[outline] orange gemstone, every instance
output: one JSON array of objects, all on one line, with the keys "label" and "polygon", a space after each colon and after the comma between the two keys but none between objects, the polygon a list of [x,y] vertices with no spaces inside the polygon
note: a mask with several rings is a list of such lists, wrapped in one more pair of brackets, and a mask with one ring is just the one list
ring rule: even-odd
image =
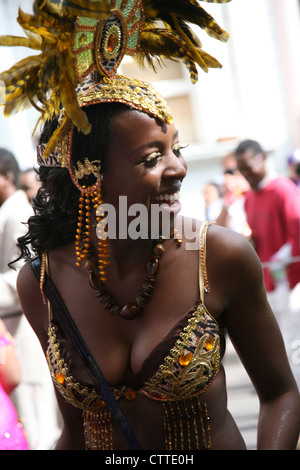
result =
[{"label": "orange gemstone", "polygon": [[213,347],[214,343],[214,337],[211,335],[209,335],[206,340],[205,345],[206,350],[210,351]]},{"label": "orange gemstone", "polygon": [[191,361],[193,356],[191,352],[187,351],[185,351],[180,355],[179,360],[180,365],[185,366],[189,365]]},{"label": "orange gemstone", "polygon": [[100,400],[96,402],[95,401],[93,405],[99,408],[101,408],[105,406],[105,402],[102,400]]},{"label": "orange gemstone", "polygon": [[127,400],[132,400],[136,398],[136,391],[129,387],[130,388],[127,388],[124,395]]},{"label": "orange gemstone", "polygon": [[117,36],[115,34],[111,34],[108,40],[107,44],[107,48],[110,53],[114,51],[117,44]]},{"label": "orange gemstone", "polygon": [[58,372],[57,373],[56,371],[55,376],[57,380],[60,384],[63,384],[65,380],[64,377],[64,375],[62,373]]}]

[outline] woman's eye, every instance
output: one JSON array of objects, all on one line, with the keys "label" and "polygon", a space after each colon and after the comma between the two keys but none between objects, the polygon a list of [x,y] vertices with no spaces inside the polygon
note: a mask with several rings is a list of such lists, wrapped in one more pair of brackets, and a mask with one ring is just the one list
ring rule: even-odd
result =
[{"label": "woman's eye", "polygon": [[158,160],[162,155],[160,152],[154,152],[148,156],[147,157],[144,161],[145,166],[150,167],[155,166]]},{"label": "woman's eye", "polygon": [[174,145],[172,151],[173,149],[173,153],[178,157],[182,156],[181,155],[181,150],[187,147],[187,145],[184,146],[179,144],[180,143],[178,143]]}]

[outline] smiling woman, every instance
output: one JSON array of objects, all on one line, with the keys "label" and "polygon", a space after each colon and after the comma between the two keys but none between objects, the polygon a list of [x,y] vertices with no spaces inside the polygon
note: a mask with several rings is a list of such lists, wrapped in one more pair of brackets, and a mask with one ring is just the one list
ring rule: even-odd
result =
[{"label": "smiling woman", "polygon": [[[133,52],[134,38],[150,63],[157,46],[167,57],[174,48],[190,70],[192,80],[196,79],[195,57],[204,69],[219,64],[201,49],[200,43],[182,18],[193,18],[213,36],[223,40],[228,36],[195,1],[143,2],[137,0],[102,2],[74,2],[35,2],[37,15],[30,23],[34,29],[39,21],[49,26],[49,14],[52,19],[48,41],[57,27],[58,43],[62,29],[76,34],[72,46],[75,59],[76,91],[70,89],[70,68],[66,72],[64,84],[52,83],[54,91],[48,108],[41,90],[38,96],[44,102],[48,119],[43,129],[38,147],[39,173],[42,185],[34,202],[35,215],[29,219],[27,235],[19,240],[23,256],[29,260],[18,277],[18,291],[23,309],[42,345],[57,392],[64,425],[57,449],[123,450],[130,449],[182,450],[201,449],[245,449],[245,443],[227,408],[226,380],[222,364],[227,330],[255,385],[261,404],[258,438],[258,447],[262,449],[292,449],[296,444],[299,428],[299,400],[297,388],[289,367],[280,333],[266,299],[261,268],[254,251],[246,239],[223,228],[180,217],[179,191],[186,172],[178,133],[167,104],[151,85],[136,79],[115,75],[115,66],[127,47]],[[128,237],[138,207],[142,207],[148,219],[147,233]],[[155,206],[170,218],[165,235],[161,224],[153,235],[152,211]],[[105,220],[109,206],[119,215],[116,219],[117,237],[110,236]],[[187,227],[197,241],[196,247],[188,249]],[[154,17],[166,22],[166,28],[154,28]],[[70,59],[63,41],[62,65]],[[105,4],[111,7],[107,19],[100,8]],[[78,10],[84,4],[86,17],[78,17]],[[4,79],[12,80],[12,72],[5,72]],[[145,32],[140,38],[135,35],[140,27]],[[21,20],[27,23],[31,19],[21,14]],[[59,95],[63,106],[55,107]],[[124,199],[129,213],[124,214]],[[32,260],[29,245],[36,255]],[[174,8],[174,16],[165,13]],[[51,115],[51,105],[57,111]],[[182,229],[178,237],[178,222]]]},{"label": "smiling woman", "polygon": [[[116,128],[108,151],[107,166],[103,176],[103,192],[106,201],[111,202],[116,206],[117,202],[113,199],[121,194],[127,196],[128,206],[138,203],[144,204],[149,210],[152,202],[165,201],[165,208],[177,213],[180,208],[179,202],[176,207],[172,207],[174,201],[173,194],[177,193],[186,174],[186,165],[180,152],[179,136],[174,124],[167,125],[165,130],[158,121],[147,114],[141,114],[140,112],[127,110],[125,113],[119,114],[113,118],[112,125]],[[169,234],[174,230],[170,228]],[[134,134],[131,129],[135,129]]]}]

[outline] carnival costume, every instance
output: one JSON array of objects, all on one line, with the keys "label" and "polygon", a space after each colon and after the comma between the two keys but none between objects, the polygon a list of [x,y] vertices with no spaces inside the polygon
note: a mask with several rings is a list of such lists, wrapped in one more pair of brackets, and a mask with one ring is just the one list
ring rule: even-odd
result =
[{"label": "carnival costume", "polygon": [[[96,209],[97,223],[102,219],[97,209],[102,203],[100,162],[85,158],[79,162],[72,161],[72,137],[75,129],[88,136],[92,129],[83,108],[94,104],[116,102],[146,113],[165,123],[172,123],[172,116],[167,104],[149,83],[116,74],[125,53],[134,56],[142,64],[146,62],[155,69],[155,61],[161,62],[165,59],[180,60],[187,66],[192,83],[198,79],[196,64],[206,71],[211,67],[221,67],[220,63],[204,51],[200,41],[187,23],[193,23],[205,30],[209,35],[225,42],[229,36],[195,0],[109,0],[103,1],[34,0],[34,16],[19,11],[18,21],[26,33],[26,38],[0,37],[0,45],[13,46],[20,44],[42,52],[23,60],[9,70],[0,74],[0,79],[6,84],[6,100],[4,111],[6,116],[32,105],[41,112],[40,123],[58,117],[59,125],[48,143],[38,145],[38,162],[43,166],[68,168],[72,181],[80,191],[77,233],[75,241],[77,264],[87,267],[91,286],[96,290],[99,299],[111,313],[130,320],[141,314],[144,306],[151,298],[155,283],[159,262],[164,250],[163,240],[159,239],[154,243],[153,256],[148,263],[145,281],[133,304],[118,305],[106,290],[106,268],[108,261],[107,238],[97,231],[99,244],[96,262],[91,256],[90,229],[92,208]],[[117,400],[123,397],[133,400],[138,392],[162,403],[166,449],[186,449],[211,448],[209,417],[205,401],[201,397],[219,371],[222,348],[222,330],[204,306],[204,290],[209,288],[206,270],[206,223],[201,230],[199,269],[200,301],[189,311],[145,362],[142,371],[126,383],[108,390]],[[118,413],[103,401],[104,389],[92,380],[89,386],[80,383],[64,356],[63,343],[67,335],[62,325],[73,322],[52,282],[47,266],[47,252],[41,259],[32,260],[32,267],[39,279],[42,295],[48,302],[50,317],[49,331],[48,362],[55,385],[69,403],[83,410],[86,449],[113,449],[114,444],[111,421]],[[90,355],[75,327],[71,323],[71,337],[75,336],[80,355]],[[226,3],[231,0],[203,0],[212,3]]]}]

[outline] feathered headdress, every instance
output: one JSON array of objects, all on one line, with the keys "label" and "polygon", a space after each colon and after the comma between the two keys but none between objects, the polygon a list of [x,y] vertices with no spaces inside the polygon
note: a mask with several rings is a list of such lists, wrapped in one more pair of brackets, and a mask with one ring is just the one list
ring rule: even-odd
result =
[{"label": "feathered headdress", "polygon": [[[196,82],[198,77],[196,63],[205,71],[212,67],[221,67],[220,63],[210,55],[203,51],[200,41],[187,23],[192,23],[201,27],[211,36],[222,41],[227,41],[229,36],[199,4],[196,0],[35,0],[33,6],[33,15],[27,14],[20,10],[17,20],[27,37],[4,36],[0,37],[0,46],[24,46],[41,52],[20,61],[8,70],[0,74],[0,79],[5,83],[5,95],[4,114],[8,116],[33,105],[40,113],[42,122],[63,111],[63,118],[60,126],[51,139],[43,156],[49,156],[62,136],[66,135],[72,123],[84,134],[90,133],[91,127],[78,99],[78,87],[84,86],[84,80],[95,71],[103,77],[113,78],[125,53],[136,57],[141,65],[147,63],[154,68],[155,58],[160,62],[165,59],[180,60],[187,66],[192,82]],[[231,0],[202,0],[211,3],[226,3]],[[133,80],[130,87],[134,88]]]},{"label": "feathered headdress", "polygon": [[[4,112],[7,116],[33,105],[41,114],[40,121],[50,120],[58,115],[59,126],[47,144],[40,144],[37,149],[40,164],[48,166],[66,166],[73,182],[80,191],[78,218],[75,246],[78,267],[85,261],[90,273],[91,285],[95,284],[95,269],[91,270],[90,248],[91,207],[96,208],[102,204],[100,161],[90,161],[87,156],[83,161],[73,162],[71,153],[74,126],[84,134],[89,134],[91,126],[84,111],[84,106],[104,102],[120,102],[168,122],[172,119],[166,101],[148,84],[135,79],[117,75],[117,70],[125,54],[129,54],[137,58],[140,64],[147,63],[155,69],[155,60],[161,61],[165,59],[180,60],[187,66],[193,83],[198,79],[196,64],[206,71],[211,67],[220,67],[219,62],[204,51],[198,38],[187,24],[192,23],[201,27],[211,36],[225,42],[229,37],[203,9],[196,0],[34,0],[32,16],[19,10],[18,21],[27,37],[0,36],[0,46],[24,46],[40,52],[22,60],[0,75],[0,79],[5,85],[5,97]],[[101,286],[106,283],[106,266],[108,262],[107,239],[97,232],[98,239],[97,258],[97,270]],[[213,3],[226,3],[231,0],[202,0]],[[102,293],[99,298],[104,302],[108,295]],[[96,210],[96,222],[100,221],[101,217]],[[141,304],[133,306],[135,311],[141,309]]]}]

